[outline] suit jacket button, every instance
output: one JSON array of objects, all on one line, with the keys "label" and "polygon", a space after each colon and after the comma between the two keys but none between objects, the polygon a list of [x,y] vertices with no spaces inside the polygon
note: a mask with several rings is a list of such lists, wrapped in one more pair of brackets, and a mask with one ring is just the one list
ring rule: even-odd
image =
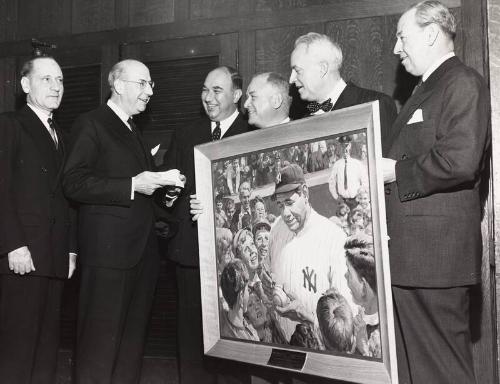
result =
[{"label": "suit jacket button", "polygon": [[408,158],[407,154],[403,154],[401,157],[402,160],[406,160]]},{"label": "suit jacket button", "polygon": [[41,167],[41,170],[46,173],[47,172],[48,172],[47,168],[43,167]]},{"label": "suit jacket button", "polygon": [[385,189],[385,193],[386,195],[390,195],[391,193],[391,188],[388,186],[386,186]]}]

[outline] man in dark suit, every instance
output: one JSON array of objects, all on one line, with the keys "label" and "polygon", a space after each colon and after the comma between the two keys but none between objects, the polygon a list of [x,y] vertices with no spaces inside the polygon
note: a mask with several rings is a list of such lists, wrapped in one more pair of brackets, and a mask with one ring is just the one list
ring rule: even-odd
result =
[{"label": "man in dark suit", "polygon": [[386,153],[383,165],[386,196],[392,287],[395,310],[396,335],[400,383],[475,383],[469,322],[469,306],[471,285],[481,282],[481,213],[479,187],[486,152],[490,141],[488,128],[489,104],[487,87],[483,79],[472,69],[465,66],[454,54],[455,19],[447,8],[437,1],[424,1],[412,7],[402,15],[398,23],[394,53],[399,56],[405,69],[414,76],[421,76],[421,84],[402,108],[385,143]]},{"label": "man in dark suit", "polygon": [[177,264],[178,310],[178,359],[180,383],[209,383],[215,380],[214,375],[207,371],[203,357],[203,340],[201,318],[201,292],[200,283],[198,238],[196,221],[202,210],[200,203],[195,194],[194,147],[200,144],[247,132],[248,125],[239,112],[237,106],[242,94],[242,78],[234,68],[223,66],[209,72],[203,85],[201,97],[206,116],[185,127],[177,130],[172,141],[172,146],[168,152],[167,166],[179,169],[187,178],[186,187],[174,205],[173,211],[178,221],[178,232],[169,244],[169,252],[171,257]]},{"label": "man in dark suit", "polygon": [[71,277],[75,267],[76,245],[72,223],[73,214],[63,194],[61,183],[61,176],[65,155],[64,137],[52,120],[52,112],[59,107],[64,92],[62,71],[56,61],[49,57],[38,57],[25,62],[21,72],[21,86],[27,97],[27,104],[18,111],[0,115],[0,332],[0,381],[7,383],[55,383],[59,340],[61,302],[64,279]]},{"label": "man in dark suit", "polygon": [[377,100],[379,101],[381,129],[383,137],[386,131],[390,128],[397,114],[394,101],[388,96],[379,92],[359,87],[351,83],[347,83],[342,79],[340,72],[343,56],[340,47],[326,35],[311,32],[296,39],[294,49],[291,55],[291,68],[290,83],[295,84],[302,100],[310,102],[307,107],[312,115],[319,114]]},{"label": "man in dark suit", "polygon": [[153,164],[151,153],[144,145],[132,117],[144,111],[153,91],[154,86],[148,68],[140,62],[133,60],[124,60],[114,65],[109,74],[108,80],[111,90],[111,97],[106,104],[79,117],[71,128],[75,136],[64,172],[64,189],[68,197],[79,203],[79,242],[82,264],[78,319],[76,362],[76,382],[80,384],[87,383],[136,383],[139,379],[145,336],[159,270],[158,244],[154,229],[154,208],[152,194],[159,187],[172,184],[181,176],[167,177],[160,173],[151,172]]}]

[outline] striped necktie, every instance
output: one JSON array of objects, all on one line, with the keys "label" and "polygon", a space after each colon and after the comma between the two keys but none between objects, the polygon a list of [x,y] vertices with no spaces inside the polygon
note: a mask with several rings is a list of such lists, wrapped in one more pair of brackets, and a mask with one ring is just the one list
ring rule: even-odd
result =
[{"label": "striped necktie", "polygon": [[49,131],[55,146],[57,150],[58,147],[58,141],[57,137],[55,124],[52,118],[48,118],[47,121],[50,127]]}]

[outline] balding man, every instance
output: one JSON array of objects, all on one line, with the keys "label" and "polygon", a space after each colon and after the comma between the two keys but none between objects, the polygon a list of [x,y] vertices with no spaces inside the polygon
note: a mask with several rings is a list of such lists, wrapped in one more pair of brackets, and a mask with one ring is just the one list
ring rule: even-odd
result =
[{"label": "balding man", "polygon": [[289,113],[291,102],[291,98],[289,95],[289,85],[287,80],[279,74],[274,72],[268,72],[254,75],[247,89],[246,96],[247,98],[243,106],[248,110],[249,124],[259,128],[265,128],[290,121],[289,117]]},{"label": "balding man", "polygon": [[153,93],[154,83],[147,68],[141,61],[125,60],[114,65],[109,74],[108,79],[112,94],[106,104],[79,117],[75,122],[72,129],[76,136],[64,172],[64,188],[67,196],[80,204],[79,215],[79,242],[81,253],[81,277],[78,322],[76,360],[76,383],[136,383],[140,375],[143,350],[147,327],[160,265],[157,240],[155,233],[152,193],[161,186],[172,184],[172,181],[153,171],[153,162],[150,150],[145,147],[132,117],[144,111]]},{"label": "balding man", "polygon": [[64,197],[61,182],[61,175],[67,151],[62,133],[53,122],[53,111],[59,107],[64,91],[62,70],[52,57],[36,57],[26,62],[21,69],[21,85],[26,97],[27,104],[18,111],[0,115],[0,333],[0,382],[5,383],[41,383],[51,384],[56,382],[56,374],[60,329],[60,313],[64,280],[73,273],[76,256],[68,253],[76,251],[76,238],[70,235],[76,227],[68,203]]},{"label": "balding man", "polygon": [[471,286],[481,281],[481,215],[480,184],[490,137],[488,128],[489,112],[489,93],[485,81],[476,71],[464,65],[454,54],[455,19],[450,11],[438,1],[423,1],[413,6],[402,15],[398,23],[394,51],[409,74],[421,77],[421,83],[403,107],[385,144],[384,173],[392,281],[395,307],[396,335],[400,383],[475,383],[470,330],[469,326]]},{"label": "balding man", "polygon": [[319,114],[377,100],[380,104],[380,117],[382,136],[390,128],[396,116],[396,109],[394,101],[388,96],[382,93],[367,89],[361,88],[351,83],[347,83],[340,75],[343,57],[340,46],[334,42],[327,35],[311,32],[298,38],[295,42],[295,47],[291,55],[291,68],[290,83],[295,84],[302,100],[309,102],[308,109],[313,116]]}]

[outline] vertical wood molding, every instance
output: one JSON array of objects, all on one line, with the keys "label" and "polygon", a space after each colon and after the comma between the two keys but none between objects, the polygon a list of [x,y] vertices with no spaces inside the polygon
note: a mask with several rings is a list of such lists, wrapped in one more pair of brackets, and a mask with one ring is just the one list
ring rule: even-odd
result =
[{"label": "vertical wood molding", "polygon": [[16,75],[16,58],[2,58],[0,61],[0,113],[8,111],[13,111],[15,106],[15,97],[17,76]]},{"label": "vertical wood molding", "polygon": [[256,35],[255,31],[246,31],[239,34],[239,42],[238,44],[239,48],[238,55],[239,67],[239,71],[242,76],[244,81],[243,85],[243,89],[244,93],[252,76],[255,74],[256,59]]},{"label": "vertical wood molding", "polygon": [[220,35],[220,49],[219,60],[220,64],[227,65],[231,66],[235,68],[238,66],[238,60],[237,56],[239,52],[238,47],[238,34],[235,33],[233,34]]},{"label": "vertical wood molding", "polygon": [[464,60],[467,65],[472,67],[487,79],[488,77],[486,60],[487,50],[485,31],[486,21],[486,4],[485,0],[462,0],[461,13],[462,20],[461,21],[464,33],[466,33],[467,37],[464,41]]},{"label": "vertical wood molding", "polygon": [[[488,20],[488,38],[489,48],[488,61],[490,78],[491,112],[492,140],[492,162],[493,166],[491,174],[493,194],[492,195],[493,217],[493,229],[491,239],[493,246],[495,257],[495,264],[499,266],[500,260],[500,154],[500,0],[487,0]],[[496,377],[497,383],[500,370],[500,362],[498,361],[500,341],[498,337],[500,333],[500,319],[499,315],[500,311],[499,301],[497,299],[496,304],[496,333],[497,349],[496,353],[497,357]],[[496,298],[500,297],[500,275],[497,269],[495,275]]]}]

